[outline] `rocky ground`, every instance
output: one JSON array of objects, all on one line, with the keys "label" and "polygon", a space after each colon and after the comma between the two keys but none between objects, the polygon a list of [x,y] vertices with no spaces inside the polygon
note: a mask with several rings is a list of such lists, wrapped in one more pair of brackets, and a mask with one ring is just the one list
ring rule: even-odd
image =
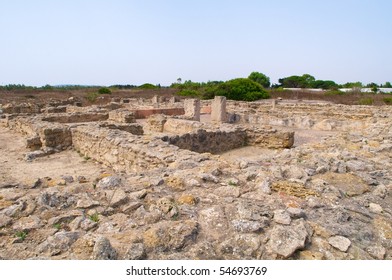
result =
[{"label": "rocky ground", "polygon": [[210,156],[204,153],[194,167],[181,170],[157,170],[134,173],[118,173],[71,149],[49,156],[26,161],[22,136],[6,128],[0,128],[0,259],[392,259],[392,123],[387,117],[373,122],[365,131],[351,131],[317,132],[309,130],[298,130],[295,145],[290,149],[273,150],[248,147],[215,156],[211,162],[202,158]]}]

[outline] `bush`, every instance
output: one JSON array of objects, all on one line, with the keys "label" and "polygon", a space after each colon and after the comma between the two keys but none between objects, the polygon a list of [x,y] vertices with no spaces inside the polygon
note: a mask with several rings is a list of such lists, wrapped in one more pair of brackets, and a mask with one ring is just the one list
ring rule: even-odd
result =
[{"label": "bush", "polygon": [[149,83],[146,83],[141,85],[137,88],[144,89],[156,89],[159,87]]},{"label": "bush", "polygon": [[228,99],[235,100],[254,101],[260,99],[265,99],[270,97],[266,90],[259,84],[249,79],[245,78],[238,78],[226,82],[218,86],[215,92],[215,95],[219,95],[226,96]]},{"label": "bush", "polygon": [[91,102],[95,102],[97,98],[99,95],[98,93],[94,92],[89,92],[88,94],[87,92],[86,98]]},{"label": "bush", "polygon": [[112,93],[110,89],[106,88],[101,88],[98,90],[98,94],[111,94]]},{"label": "bush", "polygon": [[182,96],[190,96],[194,97],[199,96],[199,92],[197,90],[185,89],[180,91],[176,94]]},{"label": "bush", "polygon": [[359,105],[372,105],[374,101],[373,98],[363,98],[359,100]]},{"label": "bush", "polygon": [[248,76],[248,80],[249,79],[259,84],[265,88],[269,88],[270,86],[270,78],[265,75],[265,74],[257,72],[253,72]]},{"label": "bush", "polygon": [[383,98],[384,103],[388,105],[392,105],[392,97],[387,97]]},{"label": "bush", "polygon": [[338,90],[330,90],[324,93],[326,96],[341,95],[345,95],[346,93],[346,92]]}]

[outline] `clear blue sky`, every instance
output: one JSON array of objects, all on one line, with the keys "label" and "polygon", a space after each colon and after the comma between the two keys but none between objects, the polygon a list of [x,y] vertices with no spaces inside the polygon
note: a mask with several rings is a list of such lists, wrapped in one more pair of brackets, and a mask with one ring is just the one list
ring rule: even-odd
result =
[{"label": "clear blue sky", "polygon": [[200,81],[223,80],[247,76],[253,71],[265,73],[274,82],[283,77],[308,73],[319,79],[333,80],[339,83],[354,81],[383,83],[392,80],[392,0],[330,0],[326,1],[308,0],[164,0],[106,0],[0,0],[0,85],[15,83],[40,86],[47,84],[92,84],[96,85],[157,83],[169,85],[180,77],[184,80]]}]

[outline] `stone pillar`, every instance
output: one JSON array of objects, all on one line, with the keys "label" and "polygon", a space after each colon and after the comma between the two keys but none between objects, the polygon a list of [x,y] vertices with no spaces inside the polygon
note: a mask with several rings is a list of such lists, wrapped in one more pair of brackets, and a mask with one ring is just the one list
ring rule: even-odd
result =
[{"label": "stone pillar", "polygon": [[152,102],[154,104],[160,103],[159,102],[159,98],[156,94],[154,97],[153,95]]},{"label": "stone pillar", "polygon": [[275,109],[277,104],[277,100],[276,99],[272,99],[272,109]]},{"label": "stone pillar", "polygon": [[215,97],[211,104],[211,121],[216,122],[226,122],[226,97],[222,96],[215,96]]},{"label": "stone pillar", "polygon": [[177,98],[174,96],[172,97],[171,97],[169,102],[170,104],[174,104],[174,103],[178,102]]},{"label": "stone pillar", "polygon": [[192,120],[199,121],[200,121],[200,100],[198,99],[187,99],[185,100],[184,101],[184,105],[185,117]]}]

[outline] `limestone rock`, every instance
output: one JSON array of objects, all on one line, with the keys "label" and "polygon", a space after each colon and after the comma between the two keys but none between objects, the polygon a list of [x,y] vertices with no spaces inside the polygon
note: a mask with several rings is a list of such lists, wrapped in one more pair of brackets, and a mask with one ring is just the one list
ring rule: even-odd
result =
[{"label": "limestone rock", "polygon": [[43,226],[43,222],[36,216],[27,216],[29,217],[25,217],[21,218],[14,223],[12,228],[15,230],[22,231],[27,231],[37,229],[42,227]]},{"label": "limestone rock", "polygon": [[335,248],[343,252],[346,252],[350,246],[351,245],[351,241],[347,238],[342,236],[333,236],[328,239],[329,244]]},{"label": "limestone rock", "polygon": [[112,246],[109,240],[102,236],[100,236],[96,238],[91,258],[94,260],[113,260],[117,259],[117,252]]},{"label": "limestone rock", "polygon": [[62,231],[56,233],[52,236],[49,236],[46,241],[45,241],[38,246],[37,251],[40,253],[47,253],[51,256],[57,255],[68,250],[73,243],[80,237],[80,233],[78,232],[66,232]]},{"label": "limestone rock", "polygon": [[117,176],[110,176],[103,178],[97,183],[97,187],[103,189],[108,189],[118,187],[121,185],[121,178]]},{"label": "limestone rock", "polygon": [[108,198],[110,202],[110,206],[114,208],[121,206],[125,204],[129,201],[129,198],[125,191],[121,189],[117,189],[111,192],[107,192],[107,198]]},{"label": "limestone rock", "polygon": [[147,256],[145,248],[143,243],[134,243],[130,245],[125,255],[125,259],[128,260],[141,260],[146,259]]},{"label": "limestone rock", "polygon": [[284,225],[290,225],[291,221],[291,217],[290,217],[289,213],[288,213],[284,210],[278,210],[274,211],[274,221],[277,223]]},{"label": "limestone rock", "polygon": [[384,211],[383,210],[382,208],[379,204],[371,203],[369,205],[369,211],[373,213],[380,214]]},{"label": "limestone rock", "polygon": [[83,194],[81,198],[77,201],[76,206],[76,208],[88,209],[99,205],[99,202],[92,199],[87,193]]},{"label": "limestone rock", "polygon": [[306,239],[308,237],[308,233],[305,226],[303,221],[300,221],[299,223],[288,226],[283,226],[279,225],[274,227],[271,232],[270,237],[268,244],[269,248],[274,252],[286,258],[290,257],[296,250],[304,248]]},{"label": "limestone rock", "polygon": [[0,214],[0,228],[2,228],[8,226],[10,223],[11,225],[12,219],[7,216],[3,214]]}]

